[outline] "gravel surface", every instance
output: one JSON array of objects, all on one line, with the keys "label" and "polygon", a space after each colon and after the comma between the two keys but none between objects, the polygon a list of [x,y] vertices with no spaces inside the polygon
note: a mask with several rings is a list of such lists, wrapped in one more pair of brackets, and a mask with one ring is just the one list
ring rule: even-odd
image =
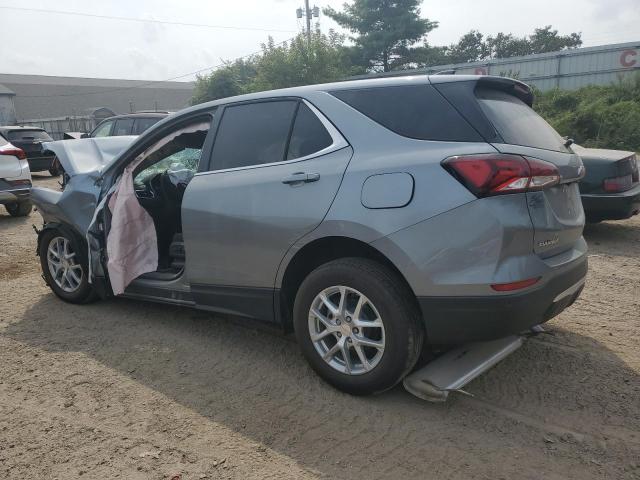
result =
[{"label": "gravel surface", "polygon": [[[590,245],[590,270],[586,289],[576,304],[547,324],[548,333],[527,341],[523,348],[467,387],[474,397],[453,394],[445,405],[433,405],[412,397],[400,387],[377,397],[357,398],[342,394],[323,383],[307,366],[291,337],[207,313],[117,298],[84,306],[69,305],[55,298],[41,279],[31,224],[42,224],[38,213],[17,220],[0,211],[0,471],[4,478],[26,479],[113,478],[139,479],[268,478],[435,478],[537,479],[640,478],[640,218],[589,226],[584,233]],[[35,174],[35,185],[55,186],[57,180]]]}]

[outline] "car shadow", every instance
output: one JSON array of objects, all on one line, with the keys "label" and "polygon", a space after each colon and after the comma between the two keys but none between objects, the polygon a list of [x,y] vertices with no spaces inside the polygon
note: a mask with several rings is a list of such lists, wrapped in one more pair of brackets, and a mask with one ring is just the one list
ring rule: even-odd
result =
[{"label": "car shadow", "polygon": [[[509,358],[467,386],[474,399],[453,393],[446,404],[431,404],[412,397],[400,387],[375,397],[355,397],[338,392],[323,382],[308,367],[291,336],[203,312],[124,299],[114,299],[83,306],[66,304],[47,292],[1,333],[25,345],[52,352],[79,352],[101,364],[242,435],[288,457],[308,469],[330,477],[365,478],[465,477],[469,467],[482,478],[487,459],[496,458],[496,451],[518,451],[518,455],[504,454],[500,469],[507,477],[540,478],[547,472],[577,478],[597,467],[615,477],[640,447],[640,404],[640,376],[604,344],[552,324],[550,334],[533,338]],[[576,460],[587,450],[597,464]],[[530,460],[525,465],[517,457],[524,452]],[[548,463],[549,449],[553,450],[554,462]]]},{"label": "car shadow", "polygon": [[634,246],[640,250],[640,216],[635,216],[630,219],[619,221],[611,221],[594,224],[586,224],[584,230],[583,234],[589,245],[591,251],[602,253],[613,253],[609,251],[612,247],[616,253],[620,248],[627,249]]}]

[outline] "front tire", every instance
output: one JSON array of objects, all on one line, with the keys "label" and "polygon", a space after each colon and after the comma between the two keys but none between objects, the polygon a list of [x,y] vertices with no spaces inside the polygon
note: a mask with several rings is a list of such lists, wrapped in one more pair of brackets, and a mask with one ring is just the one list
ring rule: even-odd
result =
[{"label": "front tire", "polygon": [[39,245],[39,253],[42,271],[45,280],[51,289],[58,297],[67,302],[79,304],[88,303],[96,298],[95,292],[88,281],[88,266],[86,249],[78,237],[64,230],[55,228],[43,232]]},{"label": "front tire", "polygon": [[405,377],[417,362],[423,344],[424,332],[419,311],[412,293],[396,273],[378,262],[360,258],[345,258],[332,261],[317,268],[307,276],[299,288],[294,305],[294,327],[301,350],[313,369],[325,380],[338,389],[351,394],[363,395],[380,393],[393,387]]},{"label": "front tire", "polygon": [[5,205],[5,207],[9,214],[13,217],[19,217],[28,216],[31,212],[33,208],[32,202],[28,200],[26,201],[12,203]]}]

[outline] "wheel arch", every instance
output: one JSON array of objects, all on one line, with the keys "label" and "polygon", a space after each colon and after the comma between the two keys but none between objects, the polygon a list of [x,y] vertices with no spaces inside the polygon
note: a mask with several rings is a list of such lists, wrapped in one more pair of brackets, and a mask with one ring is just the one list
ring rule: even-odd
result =
[{"label": "wheel arch", "polygon": [[300,285],[306,276],[319,266],[333,260],[349,257],[365,258],[379,262],[394,272],[415,299],[415,293],[403,274],[389,258],[377,249],[366,242],[349,237],[339,236],[329,236],[316,239],[306,244],[297,251],[289,261],[284,271],[276,299],[276,318],[281,318],[283,326],[286,331],[292,331],[293,304]]}]

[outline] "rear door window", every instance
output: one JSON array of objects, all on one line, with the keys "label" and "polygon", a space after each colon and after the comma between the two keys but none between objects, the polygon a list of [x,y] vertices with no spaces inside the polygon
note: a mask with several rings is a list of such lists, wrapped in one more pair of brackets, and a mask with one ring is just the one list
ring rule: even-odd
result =
[{"label": "rear door window", "polygon": [[476,96],[484,113],[494,126],[503,139],[505,143],[569,153],[568,148],[564,146],[565,140],[539,115],[530,107],[518,98],[500,90],[487,88],[476,88]]},{"label": "rear door window", "polygon": [[443,96],[430,85],[410,85],[406,86],[378,87],[373,88],[341,90],[330,92],[336,97],[383,126],[402,136],[422,140],[473,142],[482,141],[481,137],[469,124],[449,103]]},{"label": "rear door window", "polygon": [[311,110],[307,105],[302,102],[299,105],[289,143],[287,156],[287,160],[305,157],[328,147],[333,143],[333,139],[320,120]]},{"label": "rear door window", "polygon": [[287,147],[287,143],[298,101],[293,100],[272,101],[231,106],[225,108],[215,140],[212,155],[213,169],[218,170],[284,161]]},{"label": "rear door window", "polygon": [[113,131],[112,136],[118,136],[131,135],[133,127],[134,120],[131,118],[126,118],[124,119],[120,119],[116,120],[115,126]]},{"label": "rear door window", "polygon": [[139,135],[159,121],[162,118],[158,117],[151,118],[136,118],[133,133],[135,135]]},{"label": "rear door window", "polygon": [[38,130],[17,130],[13,131],[8,131],[8,141],[28,141],[32,140],[45,141],[51,141],[52,139],[47,133],[46,131]]}]

